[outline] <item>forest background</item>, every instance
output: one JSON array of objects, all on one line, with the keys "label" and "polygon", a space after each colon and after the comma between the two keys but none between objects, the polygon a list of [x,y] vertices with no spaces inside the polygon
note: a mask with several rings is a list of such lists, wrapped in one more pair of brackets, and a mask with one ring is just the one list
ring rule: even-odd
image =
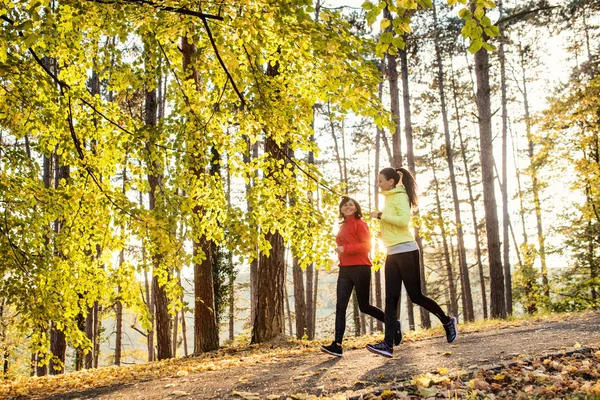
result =
[{"label": "forest background", "polygon": [[[462,321],[526,314],[599,308],[600,189],[598,39],[600,1],[553,2],[429,1],[366,2],[359,4],[294,1],[1,1],[0,70],[0,356],[4,377],[47,374],[200,353],[241,342],[263,343],[283,337],[329,337],[332,331],[335,277],[334,237],[338,226],[337,205],[343,193],[355,197],[367,211],[381,208],[375,182],[379,168],[405,166],[416,175],[422,195],[414,232],[423,251],[423,290]],[[427,328],[436,322],[403,298],[403,329]],[[374,239],[372,303],[382,306],[382,246]],[[349,329],[355,336],[383,327],[359,314],[356,302],[350,308]]]}]

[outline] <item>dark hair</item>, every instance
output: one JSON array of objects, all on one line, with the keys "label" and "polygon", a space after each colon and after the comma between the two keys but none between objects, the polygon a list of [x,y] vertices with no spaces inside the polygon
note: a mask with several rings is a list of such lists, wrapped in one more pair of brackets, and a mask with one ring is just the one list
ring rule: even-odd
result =
[{"label": "dark hair", "polygon": [[394,179],[394,186],[397,186],[402,178],[402,183],[406,190],[412,208],[417,208],[418,204],[418,189],[415,178],[409,171],[404,168],[400,168],[396,169],[388,167],[381,170],[379,174],[383,175],[387,180]]},{"label": "dark hair", "polygon": [[341,210],[343,205],[350,201],[352,201],[356,208],[356,212],[355,210],[354,216],[357,220],[362,218],[362,213],[361,208],[358,202],[355,200],[347,196],[343,196],[339,205],[339,216],[343,221],[344,219],[344,215],[343,215]]}]

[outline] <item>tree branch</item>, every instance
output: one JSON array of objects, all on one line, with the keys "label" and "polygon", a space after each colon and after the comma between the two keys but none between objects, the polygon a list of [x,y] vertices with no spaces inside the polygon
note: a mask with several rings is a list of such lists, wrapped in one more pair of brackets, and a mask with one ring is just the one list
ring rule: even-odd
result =
[{"label": "tree branch", "polygon": [[237,87],[233,78],[229,72],[221,57],[206,18],[201,18],[204,26],[206,30],[211,44],[218,60],[221,66],[231,82],[234,90],[238,96],[241,101],[241,108],[245,108],[246,104],[245,100],[242,94]]},{"label": "tree branch", "polygon": [[536,9],[526,10],[513,14],[509,15],[498,20],[495,24],[496,25],[501,25],[516,19],[518,19],[533,13],[538,13],[536,12],[543,11],[553,9],[559,7],[557,6],[547,6],[545,7],[541,7]]},{"label": "tree branch", "polygon": [[223,17],[218,15],[208,14],[196,11],[190,10],[186,8],[182,7],[177,8],[168,6],[163,6],[154,2],[146,0],[125,0],[121,1],[113,0],[86,0],[89,2],[104,4],[113,4],[118,5],[127,4],[131,4],[148,5],[152,7],[157,10],[171,12],[179,14],[192,16],[197,17],[204,19],[213,19],[223,21]]}]

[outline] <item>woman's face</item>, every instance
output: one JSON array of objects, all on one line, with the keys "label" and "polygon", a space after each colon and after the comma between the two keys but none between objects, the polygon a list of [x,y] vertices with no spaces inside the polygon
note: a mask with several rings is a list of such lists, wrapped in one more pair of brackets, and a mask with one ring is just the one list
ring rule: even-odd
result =
[{"label": "woman's face", "polygon": [[343,204],[341,208],[341,212],[345,219],[351,216],[352,216],[356,213],[357,209],[356,205],[355,205],[353,200],[348,200],[347,202]]},{"label": "woman's face", "polygon": [[382,192],[384,191],[388,191],[394,188],[395,187],[394,183],[394,179],[390,179],[388,180],[383,174],[379,174],[378,177],[378,186]]}]

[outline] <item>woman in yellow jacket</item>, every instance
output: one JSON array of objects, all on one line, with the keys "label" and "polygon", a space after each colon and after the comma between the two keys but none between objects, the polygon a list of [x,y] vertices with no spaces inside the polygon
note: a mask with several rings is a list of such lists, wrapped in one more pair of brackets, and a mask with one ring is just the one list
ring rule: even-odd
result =
[{"label": "woman in yellow jacket", "polygon": [[414,177],[405,169],[384,168],[378,175],[378,185],[385,198],[385,206],[381,212],[372,212],[370,217],[380,219],[382,239],[387,249],[387,254],[385,264],[385,289],[386,293],[385,308],[385,340],[377,344],[370,344],[366,347],[371,352],[388,357],[393,355],[394,334],[397,328],[397,322],[396,318],[402,283],[403,283],[412,302],[419,305],[438,317],[442,323],[446,332],[447,340],[450,343],[457,339],[458,333],[456,327],[456,318],[447,316],[437,303],[424,295],[421,290],[420,271],[420,258],[419,249],[409,228],[411,217],[411,210],[417,206],[418,200],[417,187]]}]

